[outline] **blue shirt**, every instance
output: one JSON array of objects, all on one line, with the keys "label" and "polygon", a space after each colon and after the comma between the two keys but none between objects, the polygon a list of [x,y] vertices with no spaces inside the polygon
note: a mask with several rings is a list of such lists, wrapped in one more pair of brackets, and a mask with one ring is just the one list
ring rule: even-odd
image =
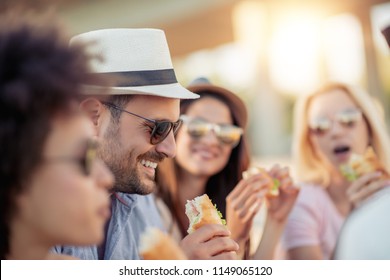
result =
[{"label": "blue shirt", "polygon": [[[112,195],[111,217],[108,224],[104,254],[102,259],[107,260],[135,260],[140,259],[138,250],[140,235],[145,231],[147,227],[156,227],[163,229],[162,221],[159,213],[156,207],[153,194],[147,195],[128,194],[119,192]],[[55,252],[74,256],[81,259],[88,260],[99,260],[98,250],[98,246],[77,247],[75,246],[56,246],[54,249]]]}]

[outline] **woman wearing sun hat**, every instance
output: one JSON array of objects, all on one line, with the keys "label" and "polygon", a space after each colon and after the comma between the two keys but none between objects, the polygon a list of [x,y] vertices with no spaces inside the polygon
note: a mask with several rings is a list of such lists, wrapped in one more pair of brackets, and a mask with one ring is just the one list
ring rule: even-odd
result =
[{"label": "woman wearing sun hat", "polygon": [[[264,189],[266,184],[261,174],[247,179],[242,179],[242,173],[250,167],[250,157],[245,132],[248,119],[247,111],[244,103],[238,96],[225,88],[214,85],[204,78],[199,78],[190,84],[187,89],[200,95],[199,100],[182,100],[181,105],[181,117],[183,121],[183,126],[176,136],[177,152],[175,159],[167,161],[159,166],[157,177],[157,181],[159,188],[158,196],[165,202],[159,201],[160,210],[165,218],[165,223],[169,232],[178,239],[185,235],[188,227],[188,220],[184,212],[184,206],[187,201],[206,193],[217,206],[227,221],[227,225],[232,234],[232,238],[240,245],[241,258],[248,252],[249,235],[255,215],[264,201]],[[256,257],[272,258],[274,246],[268,246]],[[277,211],[283,211],[287,214],[289,210],[278,206],[269,212],[270,220]],[[294,194],[283,198],[288,202],[283,205],[292,205],[295,199],[296,191]],[[274,172],[279,173],[287,172],[279,167],[274,167]],[[278,234],[273,236],[273,242],[263,242],[269,244],[276,244]],[[279,201],[274,200],[273,206],[277,205]],[[247,253],[245,258],[249,257]]]}]

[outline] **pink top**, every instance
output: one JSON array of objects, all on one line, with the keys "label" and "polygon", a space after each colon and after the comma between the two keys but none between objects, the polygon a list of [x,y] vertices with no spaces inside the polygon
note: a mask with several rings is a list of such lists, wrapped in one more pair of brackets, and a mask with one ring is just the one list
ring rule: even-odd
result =
[{"label": "pink top", "polygon": [[283,246],[285,250],[303,246],[307,246],[320,245],[324,259],[330,259],[333,253],[340,230],[345,218],[339,213],[325,189],[319,186],[311,185],[305,185],[302,188],[295,204],[288,218],[283,238]]}]

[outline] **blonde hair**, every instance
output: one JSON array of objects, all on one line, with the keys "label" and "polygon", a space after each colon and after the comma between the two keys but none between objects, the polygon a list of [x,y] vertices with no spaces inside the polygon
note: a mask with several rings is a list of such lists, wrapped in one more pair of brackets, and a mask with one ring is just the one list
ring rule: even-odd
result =
[{"label": "blonde hair", "polygon": [[379,159],[388,172],[390,168],[390,143],[384,119],[383,109],[378,102],[373,99],[367,92],[359,88],[344,84],[338,83],[331,83],[321,88],[317,91],[304,97],[297,102],[294,109],[294,122],[293,145],[292,150],[297,179],[303,182],[307,182],[319,184],[323,186],[328,186],[330,182],[330,175],[328,170],[323,163],[316,155],[309,137],[308,116],[308,110],[312,101],[316,96],[336,90],[341,90],[349,95],[349,96],[361,110],[367,123],[370,135],[370,143],[377,155]]}]

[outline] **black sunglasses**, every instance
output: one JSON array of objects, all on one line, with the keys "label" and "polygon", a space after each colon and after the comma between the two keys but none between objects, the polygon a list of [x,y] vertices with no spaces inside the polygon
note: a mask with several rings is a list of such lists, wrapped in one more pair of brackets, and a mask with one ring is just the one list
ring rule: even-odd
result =
[{"label": "black sunglasses", "polygon": [[74,157],[66,157],[66,156],[50,158],[45,158],[44,161],[47,162],[51,163],[60,162],[71,162],[79,164],[81,168],[84,175],[89,176],[91,173],[93,164],[95,161],[97,156],[97,152],[98,144],[96,141],[91,139],[92,140],[88,140],[86,147],[85,154],[81,157],[80,158]]},{"label": "black sunglasses", "polygon": [[161,121],[153,120],[128,111],[121,108],[111,103],[105,102],[101,103],[107,106],[129,114],[145,120],[154,124],[154,126],[152,129],[150,136],[150,142],[152,145],[156,145],[164,141],[169,134],[171,130],[172,130],[175,136],[182,123],[182,121],[180,118],[177,122]]}]

